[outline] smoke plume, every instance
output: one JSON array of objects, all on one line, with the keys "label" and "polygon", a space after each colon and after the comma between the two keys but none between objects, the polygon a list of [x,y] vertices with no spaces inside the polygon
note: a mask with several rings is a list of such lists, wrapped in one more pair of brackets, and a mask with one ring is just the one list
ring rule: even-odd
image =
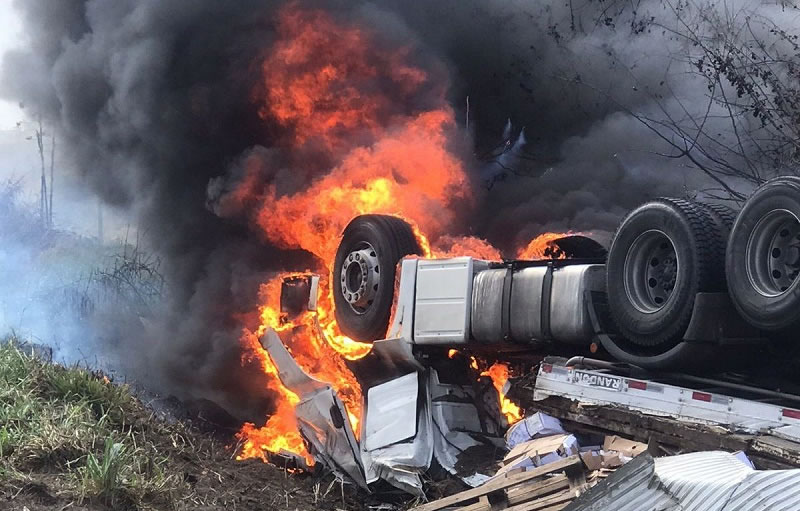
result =
[{"label": "smoke plume", "polygon": [[[162,307],[113,347],[131,375],[181,395],[216,399],[242,418],[259,417],[266,387],[258,370],[241,370],[238,340],[243,327],[257,325],[258,286],[276,271],[318,267],[312,255],[271,239],[253,227],[252,211],[257,208],[262,222],[272,213],[251,198],[282,197],[310,189],[340,165],[347,148],[374,143],[376,130],[391,134],[395,118],[411,118],[446,104],[457,122],[443,130],[450,153],[460,158],[468,178],[437,218],[447,220],[436,235],[469,233],[487,239],[509,256],[537,233],[556,230],[612,231],[622,215],[639,202],[658,195],[684,195],[703,186],[703,178],[680,159],[659,156],[667,150],[659,137],[629,114],[630,110],[654,114],[679,107],[669,98],[681,97],[681,108],[699,109],[705,105],[704,84],[686,73],[685,44],[657,26],[676,22],[661,0],[640,1],[635,12],[604,2],[445,0],[437,2],[301,2],[302,7],[323,8],[335,19],[367,28],[375,37],[370,63],[384,50],[399,51],[428,77],[418,83],[387,57],[373,69],[351,63],[359,80],[330,101],[358,103],[359,94],[380,89],[392,102],[373,106],[381,126],[365,126],[340,119],[325,140],[308,139],[298,151],[287,152],[284,141],[307,135],[308,125],[275,121],[278,107],[287,108],[289,119],[303,98],[270,96],[257,87],[281,62],[266,57],[281,36],[276,24],[283,2],[259,0],[219,1],[99,0],[16,0],[29,40],[25,47],[4,56],[1,95],[24,103],[29,112],[56,126],[72,172],[107,204],[130,216],[150,248],[162,257],[169,293]],[[503,141],[515,147],[500,157],[484,156]],[[344,35],[335,48],[320,48],[320,62],[348,42]]]}]

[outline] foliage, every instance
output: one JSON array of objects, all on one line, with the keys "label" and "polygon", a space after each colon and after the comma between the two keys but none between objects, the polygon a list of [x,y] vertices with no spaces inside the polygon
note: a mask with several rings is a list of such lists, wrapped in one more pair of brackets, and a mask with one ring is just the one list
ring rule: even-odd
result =
[{"label": "foliage", "polygon": [[[705,83],[707,91],[704,102],[698,105],[695,100],[682,97],[672,89],[668,80],[655,88],[640,84],[635,90],[648,96],[657,107],[655,112],[637,109],[620,102],[616,106],[634,116],[674,150],[660,155],[667,158],[688,160],[691,166],[706,174],[716,184],[703,191],[708,195],[724,199],[742,200],[747,196],[736,188],[737,180],[755,186],[776,175],[797,174],[800,161],[800,35],[795,21],[800,11],[794,0],[781,0],[774,2],[717,2],[709,0],[656,0],[649,5],[661,7],[659,16],[651,16],[641,3],[606,0],[597,4],[603,7],[596,23],[616,30],[618,20],[628,20],[618,30],[628,30],[633,42],[637,35],[658,31],[665,37],[665,47],[674,48],[670,60],[684,80],[694,77]],[[637,83],[633,64],[625,69]],[[572,25],[571,34],[576,35],[584,29]]]},{"label": "foliage", "polygon": [[128,386],[114,384],[102,375],[77,368],[67,368],[40,360],[12,341],[0,346],[0,476],[0,488],[26,484],[35,472],[57,473],[63,491],[74,496],[78,502],[97,500],[113,508],[159,508],[174,501],[173,493],[187,490],[178,474],[170,474],[168,458],[163,455],[164,446],[156,444],[159,435],[180,433],[180,427],[170,431],[165,425],[150,422],[151,414],[132,395]]}]

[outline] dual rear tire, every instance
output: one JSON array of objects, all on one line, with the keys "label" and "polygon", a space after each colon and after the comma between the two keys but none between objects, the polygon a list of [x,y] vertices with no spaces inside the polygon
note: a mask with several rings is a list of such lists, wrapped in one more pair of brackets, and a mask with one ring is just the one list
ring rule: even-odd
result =
[{"label": "dual rear tire", "polygon": [[691,320],[697,293],[725,291],[724,265],[725,243],[732,213],[714,206],[682,199],[662,198],[644,204],[630,212],[621,223],[612,243],[607,262],[607,294],[610,313],[619,333],[606,348],[618,359],[644,366],[655,367],[679,364],[687,356],[681,342]]},{"label": "dual rear tire", "polygon": [[697,347],[683,340],[692,317],[696,293],[727,291],[735,308],[747,323],[773,337],[784,337],[800,325],[800,182],[799,177],[780,177],[769,181],[755,191],[738,214],[724,206],[677,199],[657,199],[635,209],[623,220],[612,243],[607,264],[607,285],[609,312],[620,335],[607,342],[606,348],[618,359],[650,368],[691,365]]},{"label": "dual rear tire", "polygon": [[731,299],[739,312],[748,323],[764,331],[785,333],[800,325],[800,262],[800,177],[786,176],[770,180],[756,190],[746,203],[735,221],[729,241],[725,265]]}]

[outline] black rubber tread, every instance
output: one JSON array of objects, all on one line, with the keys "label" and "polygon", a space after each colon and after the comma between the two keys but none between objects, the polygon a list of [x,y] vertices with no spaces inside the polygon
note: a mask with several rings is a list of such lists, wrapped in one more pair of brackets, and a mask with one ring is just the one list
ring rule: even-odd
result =
[{"label": "black rubber tread", "polygon": [[727,232],[723,232],[726,238],[732,228],[736,218],[738,211],[728,206],[720,204],[710,203],[703,201],[694,201],[707,210],[718,222],[721,226],[725,228]]},{"label": "black rubber tread", "polygon": [[[721,291],[725,289],[723,264],[724,258],[724,239],[714,219],[706,209],[688,200],[673,198],[660,198],[644,204],[627,215],[618,228],[611,246],[607,268],[607,285],[611,315],[624,339],[619,342],[620,348],[638,356],[656,355],[668,351],[681,341],[690,321],[696,293]],[[630,247],[617,245],[622,230],[630,229],[631,222],[651,209],[655,210],[665,208],[673,212],[685,228],[684,236],[688,239],[691,262],[683,267],[693,272],[685,288],[676,291],[681,293],[664,313],[658,313],[662,319],[656,330],[654,326],[658,323],[651,321],[649,326],[644,318],[652,319],[656,316],[644,316],[633,308],[628,301],[624,291],[624,261]]]},{"label": "black rubber tread", "polygon": [[702,207],[688,200],[673,198],[659,198],[658,201],[668,202],[681,211],[688,221],[696,244],[697,258],[696,262],[698,275],[697,292],[716,292],[725,290],[724,259],[726,241],[719,229],[712,215]]},{"label": "black rubber tread", "polygon": [[767,181],[757,188],[746,202],[735,221],[728,241],[725,265],[730,296],[735,307],[746,321],[757,328],[770,332],[777,338],[795,339],[800,325],[800,287],[796,287],[790,292],[774,297],[764,297],[754,289],[747,276],[746,249],[751,232],[757,223],[770,208],[787,209],[800,217],[800,176],[780,176]]},{"label": "black rubber tread", "polygon": [[388,219],[389,228],[396,238],[399,253],[408,254],[416,254],[420,252],[420,247],[412,228],[406,221],[397,217],[387,216],[384,218]]},{"label": "black rubber tread", "polygon": [[[714,221],[718,229],[723,252],[723,261],[727,250],[727,246],[731,231],[738,212],[729,206],[701,201],[694,201],[710,215]],[[723,279],[725,277],[723,264]]]},{"label": "black rubber tread", "polygon": [[[407,255],[420,254],[421,249],[410,225],[401,218],[385,215],[369,214],[354,218],[345,229],[336,257],[332,275],[334,290],[335,316],[342,332],[353,339],[366,342],[380,339],[386,334],[393,304],[395,279],[398,262]],[[369,241],[379,254],[378,270],[380,274],[380,288],[373,304],[365,314],[356,314],[341,295],[341,286],[338,276],[349,248],[345,245],[351,245],[360,241]],[[357,230],[367,227],[368,236],[377,237],[370,240],[349,239]]]},{"label": "black rubber tread", "polygon": [[384,223],[386,233],[390,233],[394,241],[395,254],[401,254],[397,262],[406,255],[415,254],[419,254],[421,249],[414,235],[411,227],[407,222],[400,218],[386,215],[375,215],[379,221]]}]

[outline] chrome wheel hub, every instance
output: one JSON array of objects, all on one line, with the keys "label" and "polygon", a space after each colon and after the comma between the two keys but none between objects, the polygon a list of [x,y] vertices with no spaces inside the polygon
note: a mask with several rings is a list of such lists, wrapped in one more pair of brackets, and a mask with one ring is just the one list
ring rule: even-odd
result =
[{"label": "chrome wheel hub", "polygon": [[659,230],[649,230],[638,236],[631,246],[626,256],[623,273],[626,295],[631,304],[639,311],[645,313],[653,313],[662,309],[672,295],[679,276],[680,266],[674,244],[670,238],[663,232]]},{"label": "chrome wheel hub", "polygon": [[745,254],[748,278],[754,289],[763,296],[776,297],[786,292],[796,284],[798,273],[800,273],[800,223],[795,215],[788,210],[778,209],[770,212],[759,220],[749,237]]},{"label": "chrome wheel hub", "polygon": [[377,254],[371,244],[365,242],[360,244],[351,252],[347,256],[342,267],[340,277],[342,295],[356,313],[363,314],[372,304],[379,288],[380,276],[380,269]]}]

